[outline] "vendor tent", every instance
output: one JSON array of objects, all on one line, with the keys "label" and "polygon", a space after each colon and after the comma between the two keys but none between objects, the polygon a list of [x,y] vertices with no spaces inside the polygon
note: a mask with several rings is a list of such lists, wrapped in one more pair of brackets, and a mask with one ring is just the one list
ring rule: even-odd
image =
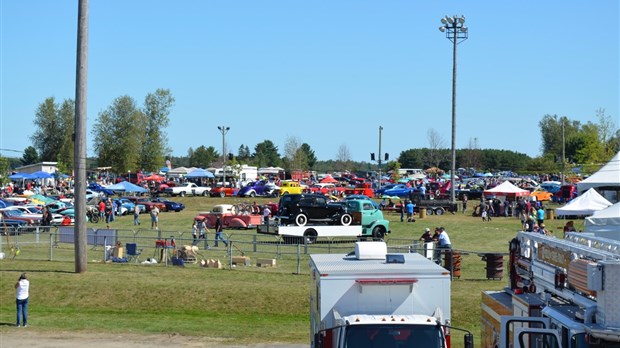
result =
[{"label": "vendor tent", "polygon": [[200,168],[199,168],[189,172],[186,176],[186,178],[213,178],[214,174],[211,172],[207,170]]},{"label": "vendor tent", "polygon": [[556,209],[556,215],[560,216],[573,215],[590,215],[597,211],[604,209],[612,205],[613,204],[603,197],[593,188],[591,188],[583,194],[572,200],[564,206]]},{"label": "vendor tent", "polygon": [[580,193],[593,187],[599,187],[612,188],[612,190],[620,190],[620,152],[618,152],[610,161],[593,174],[577,184],[578,190]]},{"label": "vendor tent", "polygon": [[586,232],[609,231],[614,231],[620,233],[620,202],[619,202],[604,209],[594,212],[593,215],[585,219]]},{"label": "vendor tent", "polygon": [[167,172],[167,175],[171,177],[180,177],[184,176],[193,170],[185,167],[178,167],[173,169],[172,169]]},{"label": "vendor tent", "polygon": [[111,185],[106,187],[107,189],[118,192],[128,192],[143,193],[148,192],[148,190],[140,186],[131,183],[127,181],[122,181],[118,183],[113,185]]},{"label": "vendor tent", "polygon": [[499,196],[516,197],[529,196],[530,192],[527,190],[521,189],[508,181],[504,181],[503,183],[491,189],[483,191],[485,196]]},{"label": "vendor tent", "polygon": [[320,183],[338,183],[338,180],[337,180],[330,175],[327,175],[326,177],[321,180],[320,179]]}]

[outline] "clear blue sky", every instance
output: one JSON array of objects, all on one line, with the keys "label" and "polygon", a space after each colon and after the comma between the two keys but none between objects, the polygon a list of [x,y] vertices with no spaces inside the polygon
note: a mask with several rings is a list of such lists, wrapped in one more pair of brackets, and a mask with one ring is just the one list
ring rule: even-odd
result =
[{"label": "clear blue sky", "polygon": [[[217,125],[231,126],[225,141],[235,154],[241,144],[251,147],[269,138],[283,152],[287,136],[309,144],[320,160],[335,159],[339,146],[346,144],[354,161],[370,161],[369,152],[378,152],[379,126],[383,126],[381,149],[395,159],[402,150],[428,146],[427,130],[431,128],[441,134],[447,149],[451,143],[451,119],[452,45],[438,29],[444,15],[465,15],[470,38],[458,46],[457,111],[457,148],[466,148],[471,139],[477,138],[479,147],[513,150],[535,156],[540,154],[539,120],[546,114],[555,114],[576,120],[597,122],[596,110],[602,108],[619,124],[619,45],[619,2],[615,0],[584,1],[580,0],[471,1],[355,0],[321,1],[259,0],[232,1],[90,0],[88,87],[88,134],[95,119],[117,96],[130,95],[141,106],[146,94],[161,88],[169,89],[176,99],[167,133],[174,156],[186,155],[188,148],[203,145],[221,150],[222,137]],[[0,150],[1,155],[21,157],[34,131],[33,119],[37,106],[51,95],[58,101],[75,98],[75,69],[78,0],[1,0],[1,67],[0,148],[21,151],[17,153]],[[88,155],[93,155],[89,140]]]}]

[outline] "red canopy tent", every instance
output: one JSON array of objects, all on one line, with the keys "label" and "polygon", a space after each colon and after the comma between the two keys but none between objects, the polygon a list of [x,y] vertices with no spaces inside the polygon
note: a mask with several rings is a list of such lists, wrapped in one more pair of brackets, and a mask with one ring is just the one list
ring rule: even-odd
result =
[{"label": "red canopy tent", "polygon": [[484,191],[484,196],[489,196],[493,195],[496,196],[517,197],[528,196],[530,195],[530,191],[522,189],[514,185],[508,181],[504,181],[503,183],[491,189]]},{"label": "red canopy tent", "polygon": [[319,182],[322,183],[337,183],[339,182],[330,175],[328,175]]},{"label": "red canopy tent", "polygon": [[142,179],[148,181],[153,181],[160,182],[165,180],[165,177],[162,176],[157,174],[153,174],[148,176]]}]

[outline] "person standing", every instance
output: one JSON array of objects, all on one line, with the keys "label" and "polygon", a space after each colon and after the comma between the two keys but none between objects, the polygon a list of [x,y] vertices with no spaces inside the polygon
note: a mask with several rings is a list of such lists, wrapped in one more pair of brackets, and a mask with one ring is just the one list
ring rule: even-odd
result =
[{"label": "person standing", "polygon": [[414,213],[415,205],[412,200],[409,200],[406,206],[407,212],[407,221],[410,222],[415,222],[415,219],[413,215]]},{"label": "person standing", "polygon": [[406,209],[406,203],[408,203],[408,200],[403,201],[405,202],[401,202],[400,206],[399,204],[400,220],[402,222],[404,222],[404,217]]},{"label": "person standing", "polygon": [[141,213],[140,207],[139,205],[135,205],[134,213],[133,214],[134,220],[133,224],[136,225],[140,225],[139,217],[140,211]]},{"label": "person standing", "polygon": [[159,229],[158,224],[159,208],[158,210],[157,206],[153,206],[153,207],[150,212],[151,220],[151,229]]},{"label": "person standing", "polygon": [[220,240],[226,245],[224,246],[228,246],[228,243],[222,236],[223,227],[219,215],[216,221],[215,231],[214,246],[218,248],[218,241]]},{"label": "person standing", "polygon": [[[22,273],[15,285],[16,290],[16,307],[17,311],[16,320],[16,326],[20,328],[20,324],[27,328],[28,301],[29,303],[29,281],[27,278],[26,273]],[[19,322],[21,318],[21,323]]]},{"label": "person standing", "polygon": [[544,223],[545,213],[544,206],[540,205],[537,211],[536,210],[537,218],[537,222],[539,226],[543,225]]},{"label": "person standing", "polygon": [[271,212],[268,205],[265,205],[263,211],[263,216],[264,224],[267,225],[269,224],[269,220]]},{"label": "person standing", "polygon": [[467,209],[468,197],[467,195],[463,195],[462,202],[462,212],[464,215]]},{"label": "person standing", "polygon": [[437,248],[440,249],[451,249],[451,242],[449,237],[447,233],[444,228],[445,227],[440,227],[439,229],[438,244]]},{"label": "person standing", "polygon": [[198,233],[200,239],[206,239],[206,219],[201,219],[203,220],[198,221],[197,225]]}]

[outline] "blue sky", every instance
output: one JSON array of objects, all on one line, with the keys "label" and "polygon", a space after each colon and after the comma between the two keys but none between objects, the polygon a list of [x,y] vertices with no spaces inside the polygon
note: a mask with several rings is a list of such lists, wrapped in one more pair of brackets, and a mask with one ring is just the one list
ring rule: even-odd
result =
[{"label": "blue sky", "polygon": [[[571,0],[480,1],[346,0],[322,1],[262,0],[233,1],[89,0],[88,129],[117,96],[130,95],[141,106],[146,94],[161,88],[169,89],[176,99],[167,133],[174,156],[186,155],[188,149],[204,145],[222,149],[218,124],[231,127],[225,141],[235,154],[241,144],[253,147],[266,139],[273,141],[283,155],[286,138],[293,137],[310,145],[320,160],[335,159],[339,147],[345,143],[355,161],[369,161],[370,152],[379,152],[379,126],[383,127],[381,149],[395,159],[402,150],[428,146],[427,130],[433,129],[441,135],[448,149],[451,139],[452,44],[438,28],[444,15],[465,15],[470,38],[457,47],[457,148],[466,148],[475,137],[480,148],[510,149],[533,156],[540,155],[539,121],[545,114],[555,114],[584,122],[597,122],[596,111],[601,108],[619,124],[620,13],[618,0],[583,1]],[[33,119],[37,106],[51,95],[58,101],[75,98],[75,68],[78,0],[0,0],[1,20],[0,155],[21,157],[34,131]]]}]

